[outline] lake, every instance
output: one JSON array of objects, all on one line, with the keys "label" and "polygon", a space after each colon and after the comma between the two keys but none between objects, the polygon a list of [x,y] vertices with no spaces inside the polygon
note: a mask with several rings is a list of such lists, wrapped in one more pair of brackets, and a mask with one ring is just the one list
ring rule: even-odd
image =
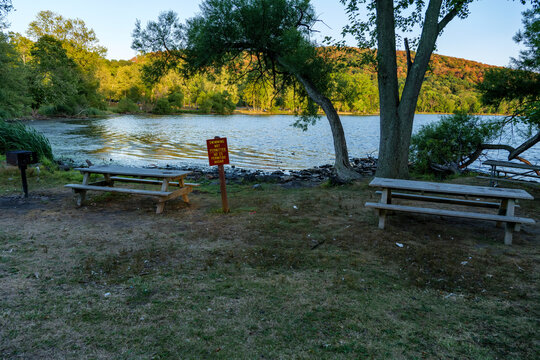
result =
[{"label": "lake", "polygon": [[[216,136],[227,137],[231,164],[241,168],[269,170],[294,170],[334,163],[334,153],[331,132],[327,119],[323,117],[305,132],[291,126],[295,118],[290,115],[231,115],[227,116],[207,115],[174,115],[166,116],[132,115],[122,115],[99,119],[62,119],[33,121],[28,124],[41,132],[50,140],[56,158],[71,158],[77,163],[83,163],[86,158],[96,164],[111,163],[135,166],[157,165],[162,166],[208,165],[206,140]],[[377,156],[379,137],[379,116],[341,116],[351,157]],[[427,123],[438,121],[439,115],[419,115],[415,116],[414,132]],[[533,163],[540,163],[540,148],[536,146],[522,155]],[[490,153],[490,158],[505,159],[508,153],[504,151]],[[523,142],[522,138],[514,134],[513,146]],[[500,139],[501,143],[508,143],[508,139]]]}]

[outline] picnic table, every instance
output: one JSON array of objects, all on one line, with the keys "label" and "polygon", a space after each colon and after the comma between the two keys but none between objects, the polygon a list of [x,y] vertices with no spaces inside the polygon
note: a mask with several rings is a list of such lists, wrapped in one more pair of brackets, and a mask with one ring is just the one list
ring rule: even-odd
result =
[{"label": "picnic table", "polygon": [[523,163],[517,163],[508,161],[488,160],[482,163],[491,167],[490,175],[489,177],[483,176],[478,176],[478,178],[490,179],[490,186],[497,186],[499,181],[519,182],[524,181],[518,177],[532,178],[538,180],[540,177],[538,174],[540,171],[540,166],[531,165]]},{"label": "picnic table", "polygon": [[[386,217],[388,211],[393,211],[475,219],[479,220],[496,221],[497,225],[505,224],[505,233],[504,242],[509,246],[512,242],[513,230],[519,230],[519,224],[531,224],[536,223],[533,219],[515,216],[516,200],[534,200],[533,196],[521,189],[514,189],[439,183],[383,178],[374,178],[369,186],[382,188],[380,201],[378,203],[368,202],[364,206],[376,209],[379,215],[379,228],[384,230]],[[440,203],[458,205],[466,207],[498,209],[498,214],[479,212],[475,210],[463,211],[442,209],[417,206],[409,206],[391,203],[393,199],[405,199],[414,201]],[[495,199],[495,201],[485,201],[485,199]]]},{"label": "picnic table", "polygon": [[[184,179],[191,171],[152,169],[117,166],[91,166],[87,168],[74,168],[83,174],[83,179],[82,184],[68,184],[64,186],[72,189],[77,195],[77,206],[82,206],[87,191],[102,191],[124,193],[157,197],[158,201],[156,212],[158,214],[163,213],[165,202],[177,198],[181,196],[186,203],[189,203],[188,195],[198,184],[185,182]],[[162,185],[159,191],[118,187],[113,186],[116,182],[133,183],[155,185]],[[89,182],[91,174],[102,174],[104,179],[91,183]],[[178,188],[174,190],[170,190],[168,186],[174,186]]]}]

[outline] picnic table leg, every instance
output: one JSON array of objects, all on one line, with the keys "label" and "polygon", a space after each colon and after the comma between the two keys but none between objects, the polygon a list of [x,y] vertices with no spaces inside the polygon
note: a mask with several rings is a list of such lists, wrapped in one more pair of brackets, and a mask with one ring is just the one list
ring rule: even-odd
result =
[{"label": "picnic table leg", "polygon": [[[183,177],[179,179],[178,183],[179,187],[185,187],[184,179]],[[189,204],[189,198],[187,194],[181,195],[184,202]]]},{"label": "picnic table leg", "polygon": [[[80,207],[81,207],[85,199],[86,191],[87,190],[81,190],[77,191],[77,206]],[[89,181],[90,174],[88,173],[84,173],[83,178],[82,185],[88,185]]]},{"label": "picnic table leg", "polygon": [[496,167],[495,165],[491,165],[491,174],[490,183],[490,187],[494,187],[495,185],[495,178],[496,174],[495,169],[496,171]]},{"label": "picnic table leg", "polygon": [[[391,203],[391,190],[387,188],[386,188],[382,190],[382,192],[380,202],[380,203],[389,204]],[[378,225],[379,229],[384,229],[387,212],[386,210],[380,209],[378,210],[379,216],[379,223]]]},{"label": "picnic table leg", "polygon": [[111,175],[109,174],[104,174],[105,181],[107,182],[107,185],[113,187],[114,185],[114,180],[111,180]]},{"label": "picnic table leg", "polygon": [[[163,212],[165,204],[165,200],[160,199],[160,200],[157,206],[156,213],[156,214],[160,214]],[[164,192],[168,191],[168,187],[169,183],[168,179],[163,179],[162,188],[161,186],[161,191]]]},{"label": "picnic table leg", "polygon": [[[511,245],[512,243],[512,236],[516,226],[516,223],[511,223],[507,222],[506,224],[504,241],[505,245]],[[508,199],[508,203],[506,211],[506,216],[514,216],[515,208],[515,200],[513,199]]]},{"label": "picnic table leg", "polygon": [[[508,199],[503,199],[500,204],[498,212],[498,215],[504,215],[507,213],[508,205]],[[503,223],[499,221],[496,222],[496,227],[500,228],[501,227],[503,226]]]}]

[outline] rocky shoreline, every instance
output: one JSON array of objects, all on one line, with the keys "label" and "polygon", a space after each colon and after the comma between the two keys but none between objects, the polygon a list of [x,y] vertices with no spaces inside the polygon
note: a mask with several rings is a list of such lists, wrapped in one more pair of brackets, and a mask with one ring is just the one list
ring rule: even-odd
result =
[{"label": "rocky shoreline", "polygon": [[[272,182],[292,186],[301,185],[306,186],[313,185],[317,185],[328,180],[334,183],[340,183],[336,176],[335,170],[333,165],[328,164],[300,170],[279,170],[270,172],[268,171],[239,168],[232,166],[225,166],[226,177],[228,181],[237,183],[248,182]],[[207,180],[215,180],[219,179],[218,169],[216,166],[212,167],[194,166],[167,166],[164,168],[169,169],[191,171],[189,178],[196,181]],[[367,177],[375,175],[377,163],[377,159],[370,157],[364,158],[353,158],[350,160],[351,164],[356,171],[362,175]],[[66,171],[78,166],[70,158],[57,161],[59,168]]]}]

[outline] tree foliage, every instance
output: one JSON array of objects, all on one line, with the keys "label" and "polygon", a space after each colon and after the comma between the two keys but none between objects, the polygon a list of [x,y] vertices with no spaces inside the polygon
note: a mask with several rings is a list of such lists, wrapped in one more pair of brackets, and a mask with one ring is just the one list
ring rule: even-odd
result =
[{"label": "tree foliage", "polygon": [[317,108],[312,104],[317,103],[326,114],[331,126],[336,154],[335,167],[339,177],[349,179],[359,176],[350,167],[344,133],[338,114],[328,96],[331,64],[318,50],[310,38],[316,19],[314,10],[309,0],[205,0],[200,6],[200,13],[195,17],[187,21],[185,25],[178,24],[176,15],[171,12],[161,14],[157,22],[149,22],[145,30],[137,21],[133,36],[133,48],[145,53],[154,52],[154,60],[151,66],[146,67],[148,74],[160,76],[182,62],[185,74],[191,74],[203,71],[218,73],[225,67],[234,73],[255,74],[255,83],[271,82],[275,88],[295,82],[301,85],[299,95],[307,99],[306,106],[302,110],[302,115],[309,121],[313,121],[317,115]]},{"label": "tree foliage", "polygon": [[32,40],[36,41],[44,36],[50,36],[55,38],[61,42],[69,57],[75,61],[83,70],[84,72],[93,74],[95,72],[101,57],[105,56],[107,51],[106,48],[100,45],[94,30],[88,28],[82,19],[67,19],[62,16],[51,11],[42,11],[37,14],[36,20],[30,22],[27,33]]},{"label": "tree foliage", "polygon": [[27,95],[27,85],[25,81],[20,81],[25,79],[26,75],[26,70],[23,63],[20,60],[16,50],[8,41],[7,37],[0,32],[0,119],[7,118],[12,118],[22,116],[26,107],[29,103],[29,98]]},{"label": "tree foliage", "polygon": [[451,116],[443,116],[439,122],[422,126],[420,130],[411,138],[411,149],[410,156],[416,170],[420,172],[425,173],[434,171],[449,170],[456,172],[466,164],[468,163],[471,157],[481,145],[493,139],[500,129],[500,125],[496,123],[483,121],[477,116],[472,116],[462,112],[459,112]]},{"label": "tree foliage", "polygon": [[[378,74],[381,126],[381,137],[377,175],[384,177],[408,177],[408,156],[414,116],[417,107],[422,86],[437,39],[449,23],[456,18],[464,18],[468,16],[471,0],[340,0],[346,6],[350,23],[343,31],[355,36],[361,47],[373,49],[376,45],[377,50],[373,52]],[[402,89],[398,76],[396,50],[402,39],[407,55],[407,73]],[[527,1],[520,0],[523,4]]]},{"label": "tree foliage", "polygon": [[524,30],[516,35],[515,40],[524,44],[526,48],[520,52],[520,57],[512,60],[515,69],[505,68],[495,68],[488,71],[483,82],[478,86],[485,104],[498,106],[501,102],[509,102],[512,115],[505,121],[509,123],[525,123],[536,130],[540,130],[540,13],[540,6],[535,6],[534,8],[523,13]]},{"label": "tree foliage", "polygon": [[10,11],[13,10],[12,1],[10,0],[0,0],[0,30],[1,30],[6,27],[7,27],[7,23],[5,22],[5,18]]}]

